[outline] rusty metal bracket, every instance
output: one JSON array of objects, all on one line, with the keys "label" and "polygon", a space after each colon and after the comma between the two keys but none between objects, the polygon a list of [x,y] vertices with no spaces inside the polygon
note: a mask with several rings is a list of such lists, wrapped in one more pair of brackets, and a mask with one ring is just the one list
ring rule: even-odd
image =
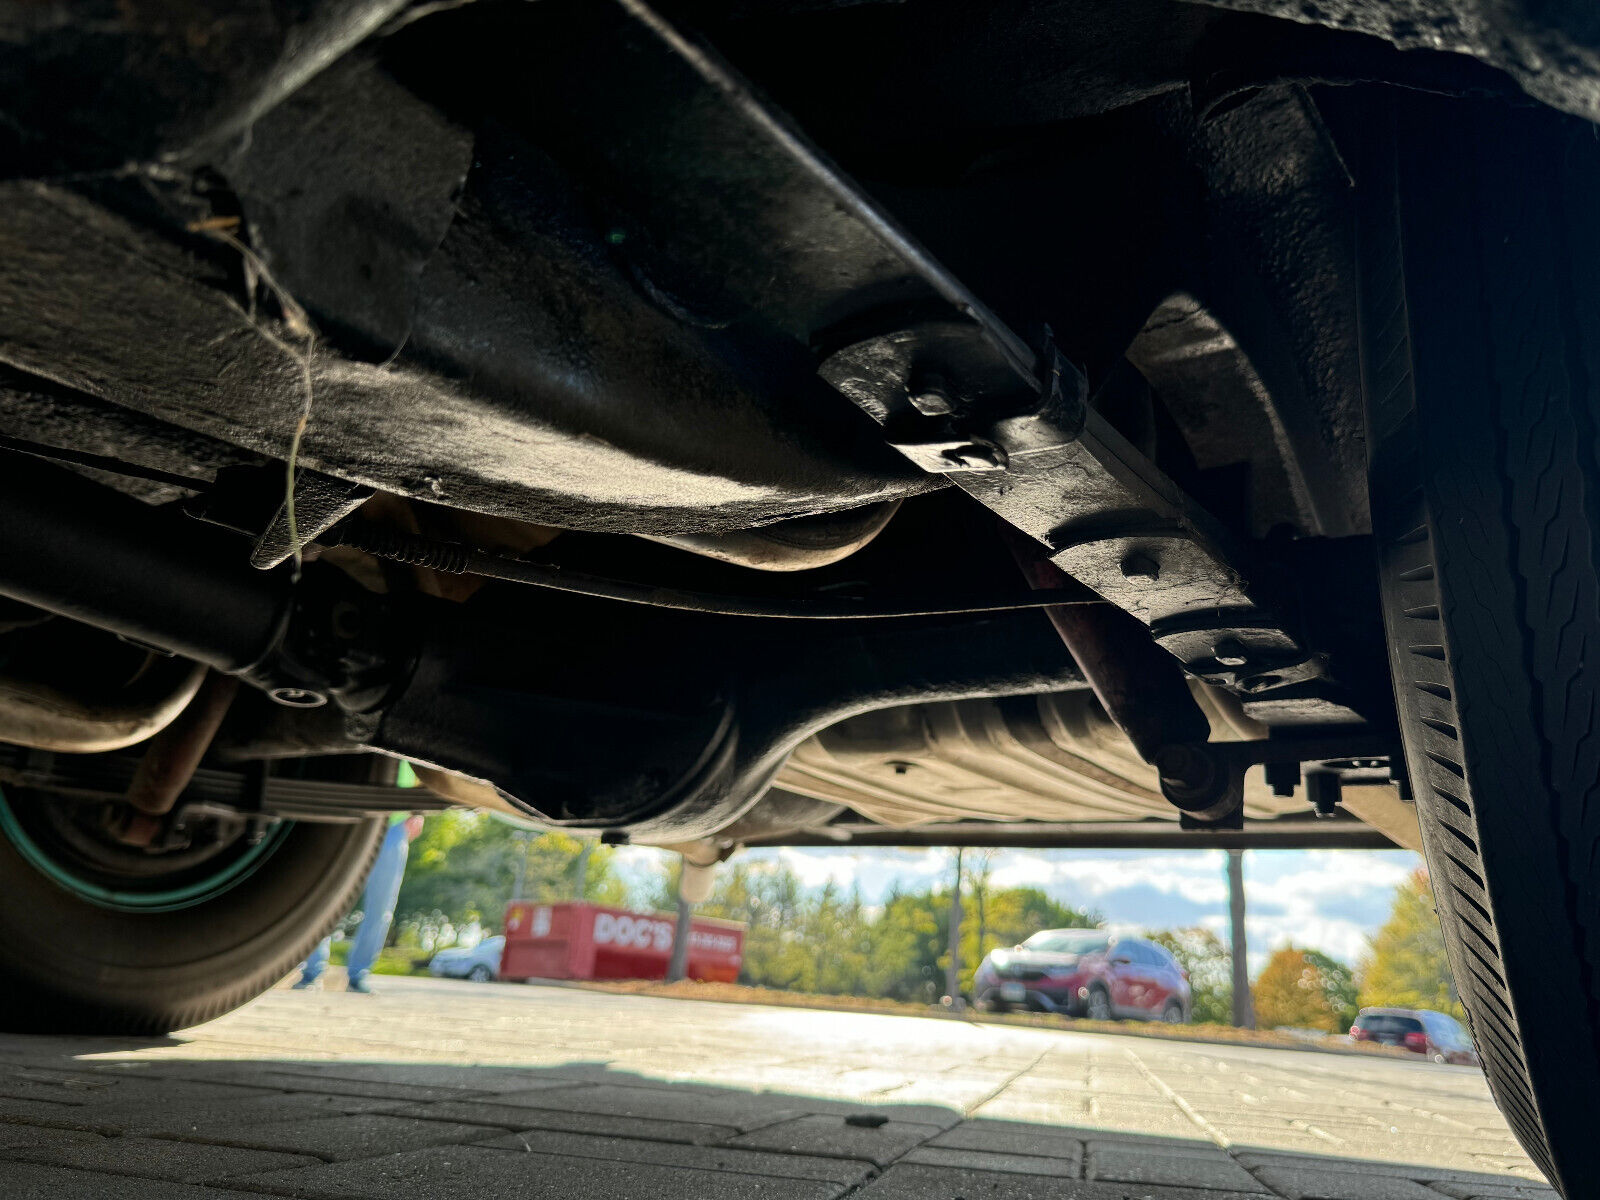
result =
[{"label": "rusty metal bracket", "polygon": [[[1149,626],[1155,639],[1197,675],[1249,696],[1322,678],[1326,663],[1286,632],[1248,577],[1248,556],[1223,527],[1088,405],[1085,376],[1049,345],[1029,369],[1017,338],[974,302],[959,336],[948,322],[929,322],[867,338],[834,351],[821,363],[821,376],[881,422],[890,443],[923,469],[938,472],[1044,547],[1051,562]],[[932,417],[913,400],[927,377],[936,377],[948,405]]]}]

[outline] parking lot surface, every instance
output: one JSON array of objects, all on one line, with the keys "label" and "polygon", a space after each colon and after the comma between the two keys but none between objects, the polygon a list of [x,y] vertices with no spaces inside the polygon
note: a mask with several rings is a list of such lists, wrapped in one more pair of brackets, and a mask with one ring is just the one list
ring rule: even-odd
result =
[{"label": "parking lot surface", "polygon": [[278,990],[211,1024],[164,1040],[0,1037],[0,1195],[10,1199],[220,1200],[260,1194],[304,1198],[707,1200],[752,1197],[794,1200],[1226,1200],[1233,1197],[1309,1200],[1521,1200],[1553,1196],[1511,1137],[1476,1070],[1392,1059],[1221,1046],[884,1015],[717,1004],[546,987],[380,978],[378,995]]}]

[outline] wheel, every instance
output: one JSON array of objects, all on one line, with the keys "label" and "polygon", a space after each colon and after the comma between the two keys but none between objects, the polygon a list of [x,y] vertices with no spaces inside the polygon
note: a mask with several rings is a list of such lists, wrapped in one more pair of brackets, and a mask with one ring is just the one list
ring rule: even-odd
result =
[{"label": "wheel", "polygon": [[1600,1141],[1592,1134],[1592,1114],[1600,1110],[1600,872],[1600,736],[1600,445],[1600,148],[1589,125],[1544,114],[1459,102],[1423,102],[1397,115],[1361,168],[1362,337],[1375,534],[1402,740],[1450,960],[1492,1091],[1521,1143],[1557,1188],[1574,1197],[1600,1177]]},{"label": "wheel", "polygon": [[467,978],[472,981],[479,982],[487,982],[493,978],[493,972],[485,965],[480,963],[474,966],[468,974]]},{"label": "wheel", "polygon": [[1102,987],[1093,985],[1090,989],[1086,1002],[1085,1014],[1087,1019],[1099,1021],[1108,1021],[1113,1019],[1113,1015],[1108,992]]},{"label": "wheel", "polygon": [[75,806],[53,796],[18,790],[0,794],[0,980],[0,1030],[23,1032],[156,1034],[209,1020],[266,990],[300,961],[355,901],[378,847],[381,821],[346,824],[281,823],[254,840],[241,822],[208,837],[198,830],[189,847],[156,854],[122,845],[105,835],[90,816],[96,806]]},{"label": "wheel", "polygon": [[1164,1023],[1173,1024],[1185,1024],[1185,1017],[1182,1005],[1176,1001],[1168,1001],[1162,1010],[1161,1019]]}]

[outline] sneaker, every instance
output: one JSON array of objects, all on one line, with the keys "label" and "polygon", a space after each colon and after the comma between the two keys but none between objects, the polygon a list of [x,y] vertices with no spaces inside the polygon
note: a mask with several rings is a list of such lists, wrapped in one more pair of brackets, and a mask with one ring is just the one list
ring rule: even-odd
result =
[{"label": "sneaker", "polygon": [[365,976],[351,978],[347,983],[347,991],[363,994],[372,994],[372,990]]},{"label": "sneaker", "polygon": [[302,978],[291,985],[293,990],[320,990],[321,986],[320,979],[316,978],[308,979]]}]

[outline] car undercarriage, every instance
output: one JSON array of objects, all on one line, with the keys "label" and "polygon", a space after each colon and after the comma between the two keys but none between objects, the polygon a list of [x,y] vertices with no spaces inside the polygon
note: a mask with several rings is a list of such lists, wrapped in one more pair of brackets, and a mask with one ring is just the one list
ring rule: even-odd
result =
[{"label": "car undercarriage", "polygon": [[[1475,750],[1514,724],[1490,711],[1531,677],[1539,727],[1492,761],[1533,753],[1560,842],[1576,1006],[1594,1017],[1583,771],[1591,684],[1576,637],[1600,616],[1584,583],[1559,585],[1592,540],[1551,541],[1596,471],[1583,457],[1561,477],[1558,451],[1590,437],[1586,282],[1554,286],[1547,352],[1498,281],[1587,261],[1588,139],[1600,110],[1600,25],[1577,5],[1010,0],[434,3],[338,0],[307,5],[0,5],[0,515],[0,865],[44,877],[98,948],[151,922],[203,902],[278,910],[248,966],[225,985],[122,983],[43,981],[4,1012],[11,1024],[170,1028],[240,1002],[322,933],[359,881],[383,814],[463,804],[608,839],[673,847],[702,868],[751,845],[1317,846],[1426,848],[1447,889],[1458,968],[1502,1104],[1528,1110],[1518,1132],[1555,1180],[1578,1179],[1586,1153],[1536,1101],[1552,1067],[1524,1046],[1497,898],[1544,860],[1491,864],[1527,828],[1511,766],[1479,806]],[[1493,219],[1554,234],[1506,259]],[[1523,666],[1469,671],[1471,655],[1517,644]],[[1471,558],[1498,555],[1510,568],[1452,583]],[[325,895],[272,865],[294,851]],[[1552,217],[1516,207],[1530,194],[1569,204]],[[1489,475],[1509,481],[1504,502],[1472,492]],[[396,786],[405,760],[424,788]]]}]

